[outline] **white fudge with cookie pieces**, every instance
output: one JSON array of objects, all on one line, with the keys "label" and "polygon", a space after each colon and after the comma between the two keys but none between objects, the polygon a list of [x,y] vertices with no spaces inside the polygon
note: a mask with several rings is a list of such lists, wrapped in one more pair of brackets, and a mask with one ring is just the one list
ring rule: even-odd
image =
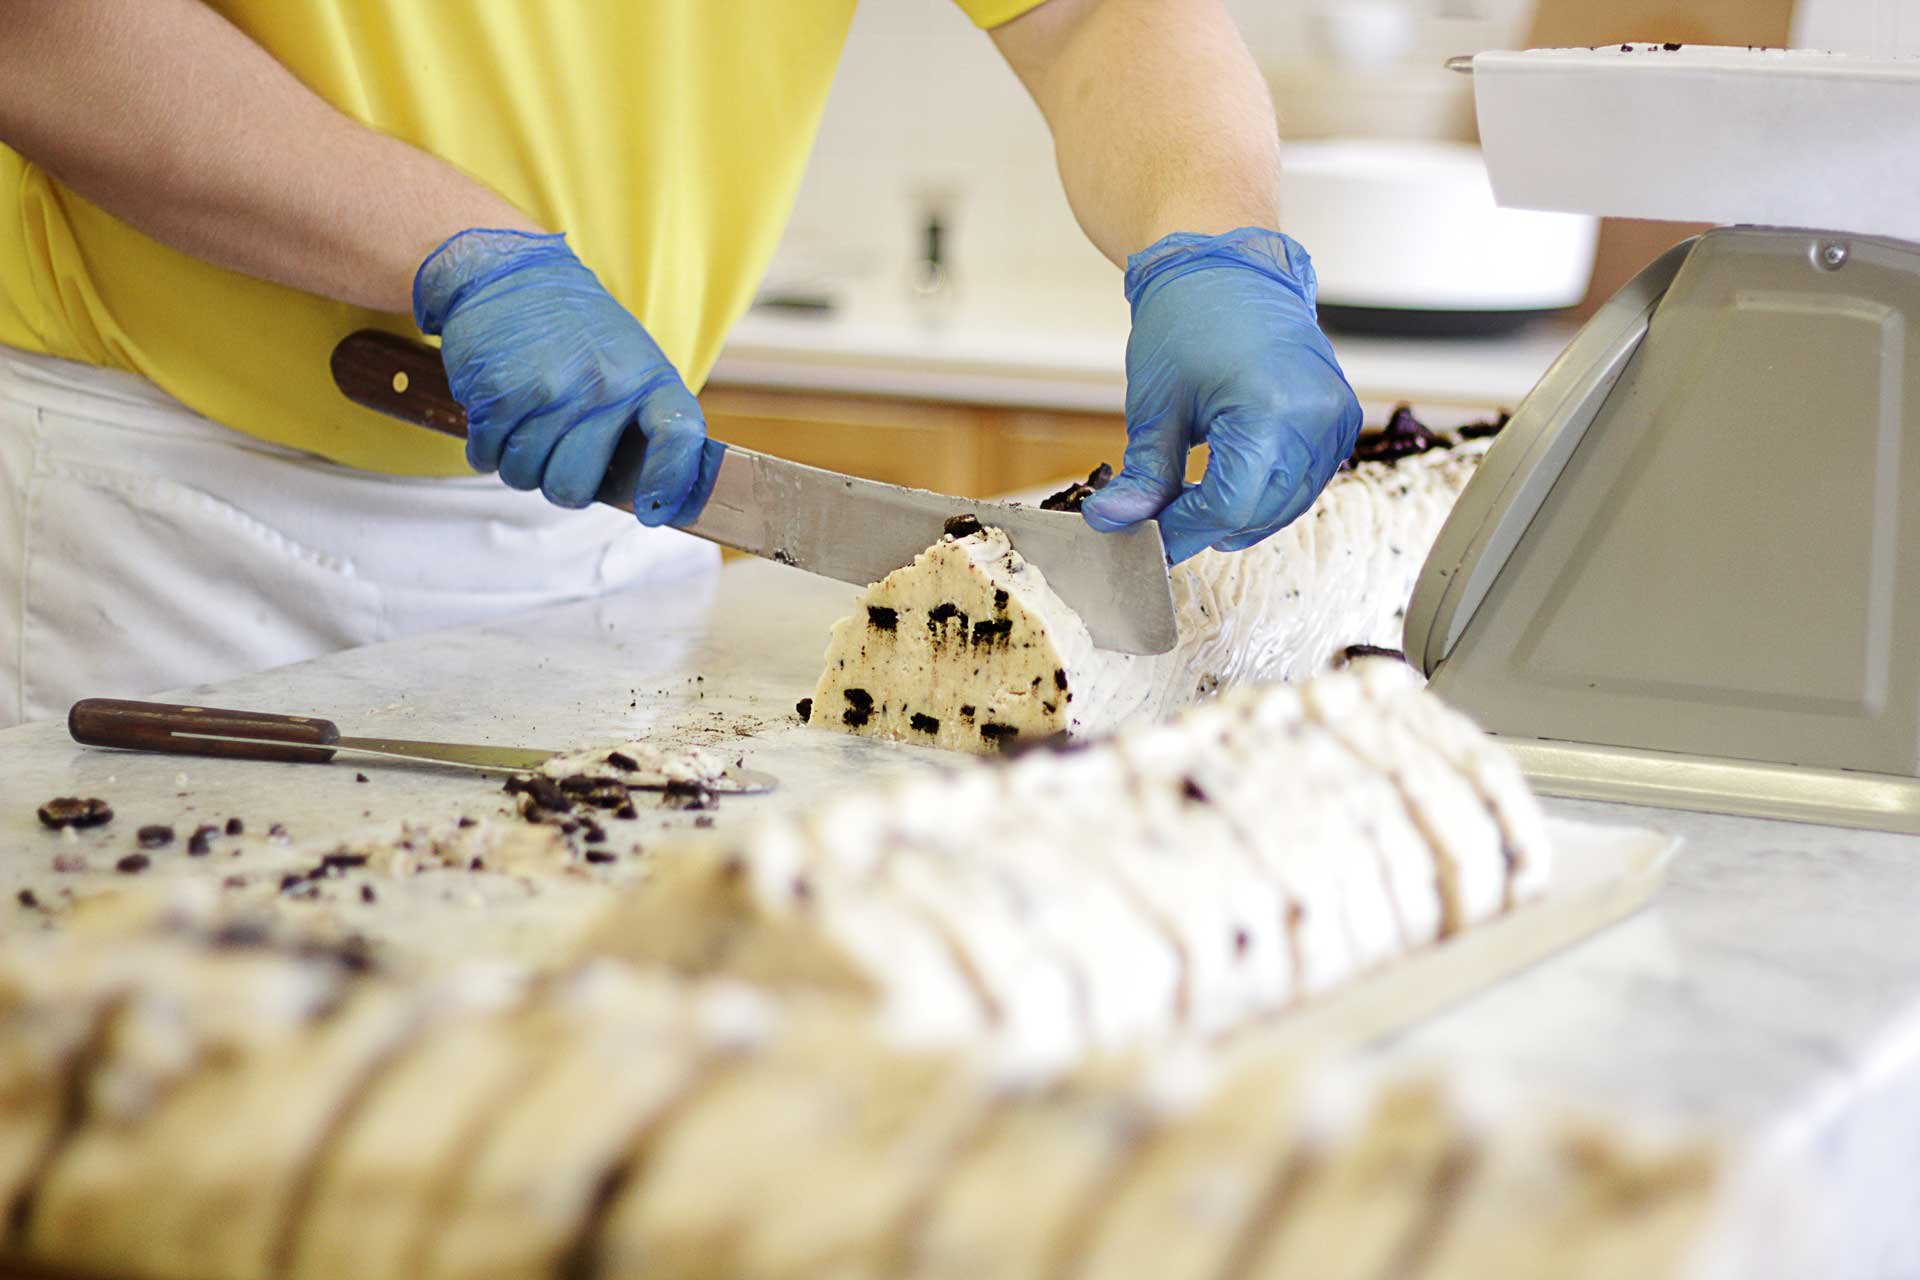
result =
[{"label": "white fudge with cookie pieces", "polygon": [[1115,705],[1102,692],[1131,668],[1128,660],[1097,651],[1084,623],[1047,584],[1044,574],[1016,551],[1003,530],[974,526],[970,532],[948,534],[913,561],[867,589],[851,614],[833,626],[822,674],[812,696],[809,723],[821,728],[982,754],[1001,750],[1012,741],[1041,739],[1062,732],[1093,733],[1111,727],[1106,713]]},{"label": "white fudge with cookie pieces", "polygon": [[1351,645],[1396,648],[1417,575],[1452,506],[1484,456],[1489,440],[1466,440],[1389,463],[1365,461],[1337,474],[1306,516],[1265,542],[1236,554],[1206,551],[1171,570],[1179,640],[1171,653],[1155,656],[1124,655],[1095,648],[1084,624],[996,527],[943,539],[863,594],[852,613],[833,626],[824,667],[810,702],[809,723],[820,728],[982,754],[1052,734],[1097,735],[1136,718],[1164,718],[1192,702],[1241,685],[1305,680],[1337,663]]}]

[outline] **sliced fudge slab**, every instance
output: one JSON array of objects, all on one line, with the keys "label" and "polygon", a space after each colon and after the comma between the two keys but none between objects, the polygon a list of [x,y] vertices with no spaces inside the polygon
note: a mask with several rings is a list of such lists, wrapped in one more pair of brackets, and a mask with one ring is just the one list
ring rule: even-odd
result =
[{"label": "sliced fudge slab", "polygon": [[1451,762],[1403,723],[1382,717],[1369,706],[1358,677],[1342,670],[1302,687],[1302,695],[1312,716],[1363,761],[1389,776],[1401,792],[1410,812],[1436,854],[1443,896],[1442,932],[1446,935],[1501,914],[1506,898],[1505,836],[1479,793]]},{"label": "sliced fudge slab", "polygon": [[1442,912],[1433,852],[1408,819],[1398,793],[1384,774],[1357,760],[1333,736],[1307,716],[1299,694],[1288,686],[1237,692],[1195,715],[1220,724],[1219,739],[1240,757],[1261,762],[1241,783],[1266,792],[1278,820],[1261,829],[1270,841],[1269,858],[1280,862],[1318,847],[1317,857],[1338,880],[1343,923],[1358,967],[1364,970],[1436,938]]},{"label": "sliced fudge slab", "polygon": [[1009,1098],[977,1140],[959,1156],[911,1225],[898,1274],[908,1280],[1036,1280],[1056,1276],[1089,1226],[1100,1203],[1142,1145],[1155,1121],[1154,1107],[1125,1078],[1111,1082],[1083,1075],[1073,1083]]},{"label": "sliced fudge slab", "polygon": [[1293,939],[1294,904],[1258,854],[1255,820],[1224,799],[1216,773],[1226,767],[1209,745],[1181,726],[1137,730],[1116,741],[1112,751],[1079,755],[1113,758],[1125,779],[1113,789],[1130,803],[1111,818],[1112,838],[1093,843],[1157,910],[1179,942],[1186,965],[1186,984],[1178,1020],[1204,1034],[1226,1028],[1282,1005],[1296,994],[1297,967]]},{"label": "sliced fudge slab", "polygon": [[1550,880],[1552,863],[1544,813],[1513,757],[1492,743],[1478,727],[1437,699],[1423,694],[1418,678],[1404,664],[1388,661],[1371,661],[1355,665],[1354,672],[1366,697],[1390,720],[1408,727],[1441,754],[1476,788],[1503,832],[1508,868],[1507,908],[1543,894]]},{"label": "sliced fudge slab", "polygon": [[418,1038],[374,1079],[319,1162],[293,1240],[286,1274],[293,1280],[354,1276],[356,1280],[411,1279],[418,1274],[430,1227],[444,1211],[449,1186],[500,1108],[512,1105],[514,1091],[533,1071],[546,1048],[517,1034],[508,1010],[525,996],[524,983],[477,974],[472,987],[456,994],[457,1005],[436,1018],[431,1034]]},{"label": "sliced fudge slab", "polygon": [[13,1222],[26,1208],[25,1197],[64,1136],[86,1066],[114,1008],[139,973],[143,956],[152,947],[79,948],[66,938],[46,933],[9,939],[0,955],[0,1216],[0,1221]]},{"label": "sliced fudge slab", "polygon": [[[1154,917],[1113,870],[1099,842],[1087,840],[1083,806],[1122,793],[1093,790],[1102,780],[1083,776],[1072,795],[1025,791],[1014,780],[1037,771],[1028,763],[1017,769],[973,768],[968,779],[911,781],[884,794],[881,803],[893,812],[944,812],[949,816],[943,831],[922,833],[893,856],[895,866],[915,857],[937,861],[948,874],[984,875],[996,883],[1021,929],[1039,942],[1071,972],[1089,1045],[1123,1044],[1168,1026],[1181,980],[1179,954]],[[963,794],[986,782],[990,793],[975,807],[965,807]],[[1111,814],[1116,832],[1125,828],[1123,816]]]},{"label": "sliced fudge slab", "polygon": [[297,1198],[331,1130],[379,1067],[419,1023],[419,1001],[384,985],[362,984],[334,1011],[279,1039],[256,1044],[246,1053],[209,1059],[133,1123],[89,1122],[56,1160],[36,1199],[28,1237],[29,1256],[47,1265],[91,1274],[137,1276],[147,1280],[254,1280],[270,1272]]},{"label": "sliced fudge slab", "polygon": [[918,1183],[931,1175],[981,1113],[982,1078],[972,1065],[950,1054],[915,1055],[881,1051],[843,1027],[789,1036],[766,1052],[731,1066],[672,1116],[641,1154],[630,1182],[617,1192],[597,1241],[600,1274],[646,1276],[659,1280],[801,1274],[805,1266],[884,1247],[893,1216],[906,1208]]},{"label": "sliced fudge slab", "polygon": [[[1734,1245],[1719,1217],[1729,1182],[1725,1153],[1708,1143],[1652,1141],[1603,1124],[1564,1122],[1554,1124],[1531,1117],[1503,1127],[1462,1188],[1457,1189],[1432,1242],[1408,1274],[1425,1280],[1477,1280],[1493,1276],[1549,1274],[1569,1280],[1678,1280],[1709,1274],[1745,1275],[1796,1274],[1772,1270],[1765,1259],[1741,1249],[1743,1263],[1726,1271],[1711,1270],[1715,1250]],[[1747,1221],[1742,1235],[1763,1237],[1767,1230]]]},{"label": "sliced fudge slab", "polygon": [[1181,639],[1174,653],[1153,662],[1151,713],[1164,715],[1197,698],[1248,684],[1305,681],[1326,670],[1350,645],[1399,646],[1404,614],[1422,566],[1454,504],[1479,465],[1489,443],[1483,439],[1388,461],[1361,461],[1337,474],[1306,515],[1264,542],[1237,553],[1206,551],[1173,570]]},{"label": "sliced fudge slab", "polygon": [[1216,1089],[1201,1104],[1167,1125],[1102,1202],[1094,1227],[1068,1274],[1079,1280],[1121,1280],[1149,1276],[1157,1280],[1207,1280],[1228,1273],[1242,1234],[1265,1208],[1296,1144],[1302,1103],[1294,1070],[1272,1064],[1240,1071]]},{"label": "sliced fudge slab", "polygon": [[1093,731],[1108,727],[1088,714],[1105,705],[1096,690],[1122,676],[1130,660],[1096,651],[1083,621],[1048,587],[1044,575],[1014,549],[1003,531],[970,521],[950,522],[950,533],[909,564],[868,589],[850,615],[832,628],[823,672],[812,696],[809,723],[816,727],[983,754],[1069,730]]},{"label": "sliced fudge slab", "polygon": [[1234,768],[1197,766],[1200,787],[1234,812],[1246,814],[1256,856],[1287,897],[1296,952],[1300,995],[1315,995],[1405,950],[1375,858],[1346,817],[1335,793],[1313,785],[1295,765],[1313,745],[1279,708],[1294,701],[1293,691],[1278,687],[1258,692],[1271,711],[1271,723],[1256,726],[1239,712],[1244,694],[1193,713],[1194,723],[1216,728],[1208,737],[1218,745],[1216,759],[1236,761]]},{"label": "sliced fudge slab", "polygon": [[1307,1274],[1321,1280],[1374,1280],[1393,1275],[1437,1216],[1453,1184],[1467,1170],[1473,1149],[1465,1127],[1441,1087],[1430,1080],[1389,1084],[1368,1107],[1363,1122],[1350,1131],[1327,1133],[1306,1147],[1306,1157],[1276,1201],[1271,1215],[1250,1241],[1245,1280],[1287,1280]]},{"label": "sliced fudge slab", "polygon": [[603,1189],[612,1185],[665,1120],[733,1055],[751,1051],[776,1032],[780,1020],[772,1003],[742,988],[700,987],[603,961],[543,992],[538,1009],[515,1021],[511,1033],[533,1045],[551,1046],[543,1066],[496,1109],[494,1122],[457,1174],[419,1276],[426,1280],[528,1280],[557,1275],[588,1233]]},{"label": "sliced fudge slab", "polygon": [[[977,773],[973,779],[941,778],[928,784],[852,792],[832,799],[801,821],[815,858],[833,867],[834,879],[859,879],[869,893],[915,913],[937,934],[981,1001],[996,1035],[1038,1064],[1069,1062],[1086,1052],[1090,1028],[1085,976],[1030,919],[1028,895],[990,852],[995,843],[986,815],[998,797],[973,785],[986,780]],[[929,814],[945,816],[945,823],[925,821]]]},{"label": "sliced fudge slab", "polygon": [[239,1054],[293,1032],[337,997],[344,972],[332,960],[297,956],[242,943],[236,934],[207,941],[187,934],[151,934],[143,931],[132,935],[22,939],[0,961],[17,1003],[8,1012],[9,1033],[0,1036],[0,1060],[9,1076],[0,1134],[4,1135],[10,1231],[17,1239],[32,1217],[42,1181],[83,1125],[132,1125],[207,1060]]},{"label": "sliced fudge slab", "polygon": [[911,907],[872,893],[863,878],[853,878],[816,859],[794,824],[769,821],[726,850],[687,847],[659,852],[650,879],[618,902],[585,941],[584,954],[658,964],[690,976],[726,976],[783,990],[801,989],[836,993],[870,1006],[890,1032],[910,1043],[952,1043],[980,1035],[990,1022],[980,996],[958,965],[943,938]]}]

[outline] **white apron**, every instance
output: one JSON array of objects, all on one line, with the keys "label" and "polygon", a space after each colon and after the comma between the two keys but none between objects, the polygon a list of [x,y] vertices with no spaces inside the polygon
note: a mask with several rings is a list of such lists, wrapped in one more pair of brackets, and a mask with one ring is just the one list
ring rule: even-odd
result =
[{"label": "white apron", "polygon": [[718,549],[676,531],[643,529],[629,515],[605,508],[568,512],[486,476],[422,479],[366,473],[234,432],[196,414],[136,376],[0,348],[0,726],[58,716],[85,695],[131,697],[245,674],[338,650],[715,570]]}]

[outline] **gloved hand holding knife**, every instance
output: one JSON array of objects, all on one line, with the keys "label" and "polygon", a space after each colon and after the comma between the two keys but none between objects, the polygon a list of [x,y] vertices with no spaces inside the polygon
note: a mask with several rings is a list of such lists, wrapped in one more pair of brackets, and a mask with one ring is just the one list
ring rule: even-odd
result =
[{"label": "gloved hand holding knife", "polygon": [[440,336],[450,386],[468,414],[467,460],[477,471],[496,472],[513,489],[538,490],[559,507],[584,508],[596,499],[620,436],[635,423],[647,438],[645,460],[631,504],[645,526],[685,525],[697,518],[712,490],[724,445],[708,439],[702,410],[671,363],[636,318],[617,302],[560,237],[507,230],[472,229],[450,238],[424,260],[414,284],[414,316],[423,333]]}]

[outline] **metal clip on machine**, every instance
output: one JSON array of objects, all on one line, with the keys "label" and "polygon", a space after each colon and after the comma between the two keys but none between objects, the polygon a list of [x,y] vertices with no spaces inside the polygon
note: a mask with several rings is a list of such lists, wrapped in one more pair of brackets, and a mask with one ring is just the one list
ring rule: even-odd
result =
[{"label": "metal clip on machine", "polygon": [[1520,407],[1454,511],[1422,573],[1405,626],[1406,651],[1440,695],[1475,717],[1514,751],[1539,789],[1552,794],[1920,833],[1920,123],[1920,63],[1814,53],[1640,47],[1484,55],[1472,61],[1484,143],[1499,198],[1531,207],[1733,223],[1670,251],[1600,310]]}]

